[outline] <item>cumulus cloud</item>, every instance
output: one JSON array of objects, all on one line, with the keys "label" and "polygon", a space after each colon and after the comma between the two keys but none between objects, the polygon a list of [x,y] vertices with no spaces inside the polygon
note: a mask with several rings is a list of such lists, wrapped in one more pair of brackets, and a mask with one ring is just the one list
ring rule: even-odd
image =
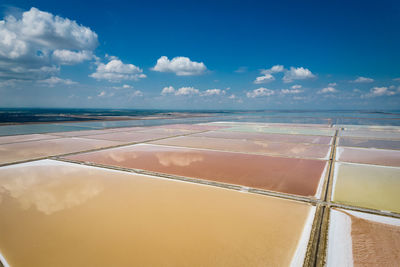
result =
[{"label": "cumulus cloud", "polygon": [[232,99],[236,99],[236,95],[234,94],[232,94],[227,98]]},{"label": "cumulus cloud", "polygon": [[301,67],[296,68],[294,67],[290,67],[290,69],[286,71],[285,72],[283,79],[284,82],[287,83],[293,82],[295,80],[301,80],[308,79],[316,77],[315,76],[309,69]]},{"label": "cumulus cloud", "polygon": [[276,73],[283,72],[284,70],[284,66],[282,65],[274,65],[269,69],[264,69],[259,72],[263,75],[258,77],[257,77],[254,83],[257,84],[266,83],[275,80],[274,76],[271,74]]},{"label": "cumulus cloud", "polygon": [[302,85],[294,85],[290,87],[293,89],[301,89],[302,87]]},{"label": "cumulus cloud", "polygon": [[324,88],[317,92],[321,94],[331,93],[335,93],[338,91],[333,87],[329,87],[329,86],[325,88]]},{"label": "cumulus cloud", "polygon": [[178,89],[175,93],[175,95],[179,96],[183,96],[199,94],[199,90],[194,88],[195,87],[182,87]]},{"label": "cumulus cloud", "polygon": [[253,82],[256,84],[260,84],[269,82],[275,80],[275,79],[271,74],[267,73],[262,76],[256,77],[256,80]]},{"label": "cumulus cloud", "polygon": [[90,60],[95,57],[94,56],[92,52],[92,51],[85,50],[81,51],[76,51],[78,52],[62,49],[64,50],[55,50],[53,53],[53,57],[55,61],[61,64],[67,65],[71,65],[80,63],[86,60]]},{"label": "cumulus cloud", "polygon": [[228,88],[225,90],[221,89],[208,89],[204,91],[201,91],[193,87],[182,87],[178,89],[176,89],[172,86],[167,86],[169,87],[164,87],[161,92],[161,95],[165,96],[166,95],[185,96],[198,95],[203,97],[214,96],[221,96],[226,94],[226,90],[230,89]]},{"label": "cumulus cloud", "polygon": [[62,79],[58,77],[52,76],[54,77],[47,78],[49,79],[39,80],[38,83],[39,83],[47,85],[50,87],[54,87],[56,85],[74,85],[78,83],[68,79]]},{"label": "cumulus cloud", "polygon": [[358,83],[369,83],[374,82],[374,79],[365,77],[361,77],[361,76],[356,79],[351,82]]},{"label": "cumulus cloud", "polygon": [[133,86],[126,84],[125,84],[121,86],[116,86],[110,87],[113,89],[119,90],[124,89],[133,89]]},{"label": "cumulus cloud", "polygon": [[282,89],[281,92],[283,94],[298,94],[303,92],[303,90],[297,89]]},{"label": "cumulus cloud", "polygon": [[196,62],[192,61],[187,57],[176,57],[170,60],[165,56],[161,56],[157,61],[156,65],[152,69],[153,71],[164,72],[172,72],[179,76],[184,76],[199,75],[204,73],[207,69],[203,62]]},{"label": "cumulus cloud", "polygon": [[365,96],[370,97],[387,96],[391,96],[396,94],[397,93],[388,89],[390,88],[386,87],[373,87],[372,89],[371,87],[370,93],[369,93]]},{"label": "cumulus cloud", "polygon": [[208,89],[201,93],[202,96],[207,96],[220,95],[224,95],[226,93],[225,90],[217,89]]},{"label": "cumulus cloud", "polygon": [[39,80],[48,78],[57,75],[59,72],[60,68],[54,65],[52,66],[31,66],[28,64],[16,64],[12,63],[6,64],[2,64],[0,59],[0,79],[9,80],[13,80],[16,82],[22,80]]},{"label": "cumulus cloud", "polygon": [[175,87],[170,86],[168,87],[164,87],[162,90],[161,95],[168,95],[183,96],[187,96],[200,94],[200,91],[197,89],[193,87],[182,87],[178,89],[173,88]]},{"label": "cumulus cloud", "polygon": [[142,97],[144,95],[142,91],[138,90],[135,90],[135,91],[131,93],[129,97],[131,98],[138,97]]},{"label": "cumulus cloud", "polygon": [[262,88],[255,89],[251,91],[246,93],[246,96],[249,98],[254,98],[266,96],[271,96],[275,94],[275,92],[273,90],[261,87]]},{"label": "cumulus cloud", "polygon": [[52,77],[59,69],[58,65],[67,64],[75,64],[92,58],[92,51],[98,46],[98,39],[97,34],[87,27],[80,25],[76,22],[66,18],[59,17],[47,12],[40,11],[39,9],[32,7],[29,11],[23,12],[19,18],[11,15],[5,17],[4,20],[0,20],[0,78],[7,79],[42,79]]},{"label": "cumulus cloud", "polygon": [[294,67],[290,67],[290,69],[285,69],[283,65],[275,65],[268,69],[264,69],[259,72],[263,75],[258,77],[257,77],[255,81],[254,82],[255,84],[259,84],[269,82],[275,80],[275,77],[271,74],[279,73],[283,72],[284,74],[283,79],[282,77],[283,82],[288,83],[292,82],[295,80],[301,80],[308,79],[316,77],[309,69],[301,67],[296,68]]},{"label": "cumulus cloud", "polygon": [[264,69],[262,73],[276,73],[283,72],[285,70],[283,65],[275,65],[269,69],[265,70]]},{"label": "cumulus cloud", "polygon": [[175,91],[174,87],[170,86],[168,87],[164,87],[162,90],[161,95],[163,95],[174,94],[175,92]]},{"label": "cumulus cloud", "polygon": [[107,80],[111,82],[119,82],[123,80],[134,80],[136,81],[142,78],[144,78],[147,76],[143,72],[143,70],[136,66],[132,64],[125,64],[120,60],[114,57],[112,57],[110,61],[106,64],[102,63],[99,63],[95,72],[90,75],[89,76],[98,80]]}]

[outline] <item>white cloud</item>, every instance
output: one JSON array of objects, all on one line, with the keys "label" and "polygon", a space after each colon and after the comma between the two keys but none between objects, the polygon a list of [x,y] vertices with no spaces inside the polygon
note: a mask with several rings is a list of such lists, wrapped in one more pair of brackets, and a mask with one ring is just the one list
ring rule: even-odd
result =
[{"label": "white cloud", "polygon": [[157,61],[156,65],[152,69],[153,71],[164,72],[172,72],[179,76],[183,76],[198,75],[203,74],[207,69],[203,62],[196,62],[192,61],[187,57],[176,57],[170,60],[165,56],[161,56]]},{"label": "white cloud", "polygon": [[392,91],[390,91],[388,87],[373,87],[370,91],[370,93],[365,96],[369,97],[386,96],[391,96],[396,94],[396,92]]},{"label": "white cloud", "polygon": [[194,88],[195,87],[182,87],[178,89],[175,93],[176,96],[185,96],[199,94],[199,90]]},{"label": "white cloud", "polygon": [[71,65],[80,63],[86,60],[90,60],[94,58],[92,51],[85,50],[76,52],[74,51],[68,50],[62,49],[64,50],[55,50],[53,53],[53,59],[60,64]]},{"label": "white cloud", "polygon": [[272,74],[276,73],[280,73],[283,72],[284,74],[283,79],[282,77],[283,82],[287,83],[292,82],[295,80],[301,80],[308,79],[316,77],[309,69],[301,67],[296,68],[294,67],[290,67],[290,69],[285,69],[283,65],[275,65],[268,69],[264,69],[259,72],[263,75],[258,77],[257,77],[255,81],[254,82],[255,84],[259,84],[269,82],[275,80],[275,78]]},{"label": "white cloud", "polygon": [[293,89],[301,89],[302,87],[302,85],[294,85],[290,87]]},{"label": "white cloud", "polygon": [[297,89],[282,89],[281,92],[283,94],[298,94],[303,92],[303,90]]},{"label": "white cloud", "polygon": [[226,93],[225,90],[217,89],[209,89],[201,93],[202,96],[207,96],[220,95],[224,95]]},{"label": "white cloud", "polygon": [[96,72],[88,76],[99,80],[104,79],[102,80],[107,80],[111,82],[118,82],[124,80],[138,80],[147,76],[143,74],[143,70],[136,66],[132,64],[124,64],[120,59],[112,58],[107,64],[99,63],[97,67]]},{"label": "white cloud", "polygon": [[210,89],[203,91],[201,91],[193,87],[182,87],[178,89],[176,89],[172,86],[167,86],[169,87],[164,87],[161,92],[161,95],[165,96],[166,95],[184,96],[195,95],[204,96],[202,97],[212,96],[225,95],[227,91],[220,89]]},{"label": "white cloud", "polygon": [[257,77],[255,81],[253,82],[256,84],[260,84],[269,82],[275,80],[274,76],[271,74],[276,73],[283,72],[284,70],[284,66],[282,65],[275,65],[268,69],[264,69],[259,72],[264,75]]},{"label": "white cloud", "polygon": [[0,81],[0,88],[3,87],[8,87],[8,88],[12,87],[16,87],[16,86],[18,82],[18,80],[10,79],[8,80]]},{"label": "white cloud", "polygon": [[261,70],[260,74],[270,74],[275,73],[284,72],[285,70],[283,65],[275,65],[273,66],[269,69],[265,69]]},{"label": "white cloud", "polygon": [[323,94],[330,93],[334,93],[339,92],[333,87],[328,87],[324,88],[322,90],[318,91],[318,93]]},{"label": "white cloud", "polygon": [[20,17],[10,15],[0,21],[0,78],[5,79],[43,79],[48,78],[57,73],[58,68],[57,64],[75,64],[87,59],[98,44],[97,34],[87,27],[78,24],[74,21],[54,15],[50,13],[41,11],[36,8],[32,7],[29,11],[23,12]]},{"label": "white cloud", "polygon": [[276,93],[272,90],[266,88],[260,87],[262,88],[255,89],[251,91],[246,93],[246,96],[249,98],[254,98],[266,96],[271,96],[275,94]]},{"label": "white cloud", "polygon": [[394,78],[393,81],[400,81],[400,78]]},{"label": "white cloud", "polygon": [[137,90],[131,93],[129,98],[131,99],[132,98],[137,97],[141,97],[143,96],[143,92],[139,90]]},{"label": "white cloud", "polygon": [[54,76],[47,79],[37,81],[40,83],[45,84],[50,87],[54,87],[54,86],[59,84],[68,85],[74,85],[78,83],[68,79],[63,79]]},{"label": "white cloud", "polygon": [[301,67],[296,68],[294,67],[290,67],[290,69],[286,71],[285,72],[283,79],[284,82],[287,83],[292,82],[295,80],[301,80],[308,79],[316,77],[315,76],[309,69]]},{"label": "white cloud", "polygon": [[105,97],[106,95],[106,91],[102,91],[96,96],[101,97]]},{"label": "white cloud", "polygon": [[164,87],[162,90],[161,95],[174,94],[175,92],[175,91],[174,87],[170,86],[168,87]]},{"label": "white cloud", "polygon": [[121,86],[114,86],[110,88],[117,90],[126,89],[133,89],[134,87],[130,85],[126,84],[125,84]]},{"label": "white cloud", "polygon": [[232,99],[236,99],[236,95],[234,94],[232,94],[227,98]]},{"label": "white cloud", "polygon": [[259,84],[269,82],[275,80],[275,79],[271,74],[267,73],[262,76],[256,77],[256,80],[254,82],[255,84]]},{"label": "white cloud", "polygon": [[337,83],[329,83],[328,85],[329,87],[333,87],[337,86]]},{"label": "white cloud", "polygon": [[358,77],[358,78],[352,81],[352,82],[357,83],[369,83],[374,82],[374,79],[365,77]]},{"label": "white cloud", "polygon": [[39,80],[48,78],[57,75],[59,72],[60,68],[54,65],[52,66],[29,66],[29,64],[13,64],[15,63],[7,64],[1,64],[0,60],[0,79],[19,81],[22,80]]}]

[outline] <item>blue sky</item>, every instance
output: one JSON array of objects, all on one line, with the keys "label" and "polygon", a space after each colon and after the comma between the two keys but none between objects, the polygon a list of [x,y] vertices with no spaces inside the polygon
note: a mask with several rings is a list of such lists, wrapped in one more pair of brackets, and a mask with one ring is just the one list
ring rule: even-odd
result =
[{"label": "blue sky", "polygon": [[188,109],[400,109],[400,1],[159,1],[97,1],[92,3],[81,1],[37,1],[5,0],[0,7],[0,107],[66,107]]}]

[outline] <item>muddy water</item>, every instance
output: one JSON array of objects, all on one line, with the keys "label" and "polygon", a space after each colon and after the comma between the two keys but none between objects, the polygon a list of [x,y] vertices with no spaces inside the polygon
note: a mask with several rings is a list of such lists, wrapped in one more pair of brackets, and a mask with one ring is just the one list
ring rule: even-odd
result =
[{"label": "muddy water", "polygon": [[286,266],[290,264],[311,207],[307,204],[281,199],[212,187],[78,165],[47,160],[15,165],[0,168],[0,251],[11,266]]},{"label": "muddy water", "polygon": [[374,149],[358,148],[342,147],[338,147],[336,156],[337,160],[345,162],[350,162],[368,164],[400,167],[400,151],[394,150]]},{"label": "muddy water", "polygon": [[58,139],[32,141],[0,145],[0,164],[26,160],[55,155],[69,153],[98,148],[113,146],[121,144],[120,142],[101,140],[95,140],[83,138],[62,138]]},{"label": "muddy water", "polygon": [[315,196],[321,176],[326,165],[326,161],[306,159],[276,157],[268,156],[194,149],[143,144],[135,145],[112,149],[70,156],[66,158],[75,160],[91,162],[107,165],[129,168],[143,169],[156,172],[209,180],[252,187],[305,196]]},{"label": "muddy water", "polygon": [[400,196],[399,192],[400,184],[400,168],[394,167],[373,166],[353,164],[338,163],[335,168],[336,178],[333,196],[333,201],[345,204],[381,210],[392,211],[400,213]]},{"label": "muddy water", "polygon": [[391,225],[372,221],[360,218],[350,215],[351,219],[351,227],[352,247],[354,266],[397,266],[400,262],[400,226]]},{"label": "muddy water", "polygon": [[295,157],[318,158],[327,159],[330,148],[328,145],[317,145],[293,143],[284,143],[270,142],[259,140],[250,140],[228,139],[217,138],[199,137],[185,136],[183,137],[178,137],[165,139],[153,142],[151,143],[158,144],[180,146],[198,148],[213,149],[217,150],[242,152],[249,153],[257,153],[262,154],[281,155],[291,157]]},{"label": "muddy water", "polygon": [[323,144],[328,145],[332,143],[332,138],[327,136],[298,135],[280,134],[261,133],[253,132],[255,133],[245,132],[238,132],[216,131],[209,131],[211,132],[199,133],[191,136],[205,137],[218,138],[235,139],[258,140],[268,141],[275,142],[300,143]]}]

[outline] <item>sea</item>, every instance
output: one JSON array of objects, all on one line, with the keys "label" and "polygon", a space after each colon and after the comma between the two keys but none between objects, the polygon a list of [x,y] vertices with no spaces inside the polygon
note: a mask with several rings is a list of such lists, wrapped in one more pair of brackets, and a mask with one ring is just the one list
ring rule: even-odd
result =
[{"label": "sea", "polygon": [[322,124],[337,125],[375,125],[400,126],[400,110],[149,110],[127,109],[78,109],[22,108],[2,108],[0,112],[0,136],[10,135],[68,131],[140,126],[152,126],[170,124],[201,123],[221,121],[244,122],[278,123]]}]

